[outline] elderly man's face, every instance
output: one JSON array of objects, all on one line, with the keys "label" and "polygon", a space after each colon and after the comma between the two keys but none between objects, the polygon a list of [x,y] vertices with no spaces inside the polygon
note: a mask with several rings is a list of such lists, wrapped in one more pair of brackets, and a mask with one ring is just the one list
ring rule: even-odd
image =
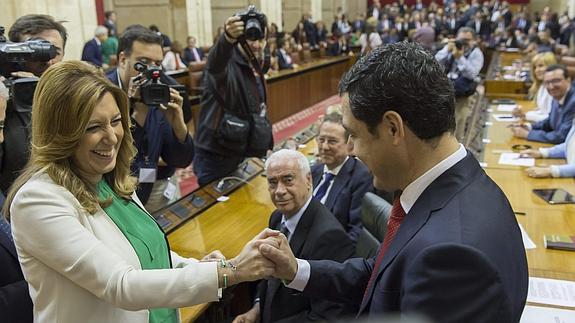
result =
[{"label": "elderly man's face", "polygon": [[311,194],[312,187],[311,174],[304,174],[295,158],[287,158],[279,159],[272,160],[268,166],[267,171],[268,189],[270,193],[271,200],[278,210],[288,218],[294,215],[305,205]]}]

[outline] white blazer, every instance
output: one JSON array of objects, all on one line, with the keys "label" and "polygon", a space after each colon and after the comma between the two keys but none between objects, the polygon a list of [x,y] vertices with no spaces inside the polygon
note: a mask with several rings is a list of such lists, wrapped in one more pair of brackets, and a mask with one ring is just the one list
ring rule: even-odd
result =
[{"label": "white blazer", "polygon": [[78,201],[69,191],[53,182],[47,174],[39,173],[30,179],[17,193],[10,207],[14,240],[24,275],[29,285],[29,290],[34,306],[34,321],[67,323],[88,322],[148,322],[148,308],[166,307],[177,308],[218,300],[217,262],[200,263],[195,260],[185,259],[172,252],[171,257],[174,269],[150,270],[141,270],[139,259],[128,240],[101,208],[93,216],[83,210]]}]

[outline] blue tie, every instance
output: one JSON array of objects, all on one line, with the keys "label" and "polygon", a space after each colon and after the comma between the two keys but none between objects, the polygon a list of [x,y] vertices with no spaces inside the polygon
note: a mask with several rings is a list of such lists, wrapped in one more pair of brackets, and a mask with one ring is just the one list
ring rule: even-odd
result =
[{"label": "blue tie", "polygon": [[335,176],[334,174],[327,172],[325,173],[324,174],[324,181],[320,186],[316,192],[315,197],[320,202],[326,193],[329,187],[331,182]]},{"label": "blue tie", "polygon": [[12,237],[10,225],[4,218],[0,218],[0,230],[2,230],[6,235],[10,241],[13,241],[13,237]]}]

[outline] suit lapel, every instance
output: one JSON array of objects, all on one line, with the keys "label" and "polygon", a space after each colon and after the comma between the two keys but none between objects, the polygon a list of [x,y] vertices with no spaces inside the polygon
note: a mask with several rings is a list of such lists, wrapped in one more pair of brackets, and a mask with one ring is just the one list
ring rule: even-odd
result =
[{"label": "suit lapel", "polygon": [[339,174],[334,178],[334,182],[332,186],[328,196],[325,202],[325,206],[330,210],[332,210],[335,203],[342,189],[346,186],[348,182],[351,178],[352,172],[356,161],[354,157],[349,157],[340,170]]},{"label": "suit lapel", "polygon": [[315,190],[321,181],[322,179],[323,174],[324,164],[318,164],[318,165],[313,167],[312,172],[312,182],[314,189]]},{"label": "suit lapel", "polygon": [[363,311],[371,300],[377,282],[385,269],[387,268],[402,249],[425,224],[428,220],[432,212],[439,210],[458,192],[474,180],[482,171],[474,157],[468,152],[466,157],[442,174],[425,189],[404,219],[396,235],[385,254],[379,267],[377,275],[370,287],[368,291],[368,296],[361,305],[359,313]]}]

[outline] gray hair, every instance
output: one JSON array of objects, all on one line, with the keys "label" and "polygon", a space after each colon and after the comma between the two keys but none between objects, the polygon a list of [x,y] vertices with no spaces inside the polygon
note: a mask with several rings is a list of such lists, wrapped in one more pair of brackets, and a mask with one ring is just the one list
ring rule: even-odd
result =
[{"label": "gray hair", "polygon": [[462,27],[458,30],[457,35],[464,33],[471,33],[474,39],[475,39],[476,35],[476,33],[474,29],[470,27],[465,26],[463,27]]},{"label": "gray hair", "polygon": [[99,25],[95,30],[95,36],[106,35],[108,34],[108,30],[105,26]]},{"label": "gray hair", "polygon": [[269,165],[273,162],[282,159],[292,159],[296,160],[297,164],[298,164],[299,168],[304,176],[312,173],[311,171],[309,163],[305,155],[298,151],[289,149],[282,149],[275,152],[266,160],[265,165],[265,171],[267,172]]}]

